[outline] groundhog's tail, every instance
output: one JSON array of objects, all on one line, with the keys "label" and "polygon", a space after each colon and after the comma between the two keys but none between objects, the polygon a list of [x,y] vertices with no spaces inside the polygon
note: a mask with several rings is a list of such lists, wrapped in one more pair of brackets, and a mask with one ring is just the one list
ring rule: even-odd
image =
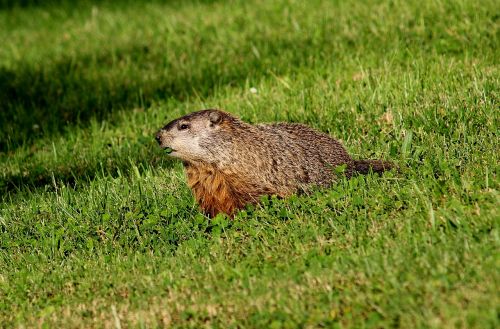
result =
[{"label": "groundhog's tail", "polygon": [[371,171],[372,172],[381,174],[382,172],[395,168],[395,166],[392,162],[380,160],[354,160],[354,168],[357,173],[363,174],[367,174]]}]

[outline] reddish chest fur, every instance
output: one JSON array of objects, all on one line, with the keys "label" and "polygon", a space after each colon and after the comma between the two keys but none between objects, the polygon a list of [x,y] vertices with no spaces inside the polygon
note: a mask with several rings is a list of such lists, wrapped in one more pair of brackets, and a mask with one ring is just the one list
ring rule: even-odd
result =
[{"label": "reddish chest fur", "polygon": [[242,208],[248,201],[241,192],[244,187],[235,180],[212,166],[206,165],[187,165],[186,169],[188,185],[192,190],[195,198],[204,212],[212,217],[216,216],[220,212],[225,213],[232,216],[236,210]]}]

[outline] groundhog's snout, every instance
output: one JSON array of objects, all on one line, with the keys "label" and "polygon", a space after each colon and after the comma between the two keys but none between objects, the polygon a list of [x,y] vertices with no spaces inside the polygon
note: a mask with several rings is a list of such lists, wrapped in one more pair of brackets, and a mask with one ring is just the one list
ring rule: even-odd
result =
[{"label": "groundhog's snout", "polygon": [[162,135],[161,137],[162,132],[161,130],[157,132],[155,136],[155,138],[159,145],[160,144],[161,146],[161,141]]}]

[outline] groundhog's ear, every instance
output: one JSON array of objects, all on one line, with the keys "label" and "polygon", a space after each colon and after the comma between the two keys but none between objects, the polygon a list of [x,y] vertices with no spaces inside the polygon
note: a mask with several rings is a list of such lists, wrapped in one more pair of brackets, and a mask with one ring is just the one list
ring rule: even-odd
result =
[{"label": "groundhog's ear", "polygon": [[213,124],[218,124],[222,121],[222,117],[221,113],[217,112],[211,112],[209,115],[209,119],[212,125]]}]

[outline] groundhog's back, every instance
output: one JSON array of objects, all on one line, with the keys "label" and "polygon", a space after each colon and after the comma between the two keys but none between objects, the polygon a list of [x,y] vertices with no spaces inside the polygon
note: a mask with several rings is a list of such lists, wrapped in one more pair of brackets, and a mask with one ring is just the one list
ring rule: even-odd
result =
[{"label": "groundhog's back", "polygon": [[249,181],[256,185],[262,186],[280,196],[286,196],[308,188],[312,186],[329,186],[334,181],[337,166],[345,165],[345,174],[350,176],[352,172],[352,160],[341,144],[329,136],[314,130],[302,124],[284,123],[262,124],[248,127],[240,133],[231,132],[232,143],[235,148],[231,156],[234,167],[232,171],[239,173]]}]

